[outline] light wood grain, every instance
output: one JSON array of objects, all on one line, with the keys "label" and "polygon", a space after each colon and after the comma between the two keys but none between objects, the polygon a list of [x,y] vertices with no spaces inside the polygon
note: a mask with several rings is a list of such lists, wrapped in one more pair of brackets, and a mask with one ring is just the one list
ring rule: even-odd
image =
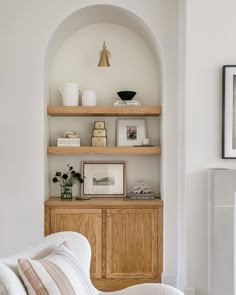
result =
[{"label": "light wood grain", "polygon": [[104,208],[102,209],[103,213],[102,218],[103,223],[102,238],[102,278],[105,279],[106,279],[106,250],[107,252],[106,248],[106,244],[107,234],[105,228],[106,230],[106,222],[107,224],[106,215],[106,209]]},{"label": "light wood grain", "polygon": [[107,237],[106,278],[157,278],[157,209],[107,209]]},{"label": "light wood grain", "polygon": [[48,106],[47,109],[47,113],[52,116],[159,116],[161,113],[161,106],[147,106],[131,107],[127,107],[101,106],[88,106],[90,107],[84,106]]},{"label": "light wood grain", "polygon": [[161,152],[161,147],[159,146],[147,147],[142,146],[138,147],[123,146],[97,147],[63,147],[51,146],[47,148],[47,153],[53,155],[62,155],[89,154],[106,154],[104,155],[113,154],[123,154],[138,155],[147,154],[145,155],[160,154]]},{"label": "light wood grain", "polygon": [[160,282],[163,264],[163,201],[158,199],[152,200],[131,200],[127,198],[94,198],[89,200],[79,201],[74,199],[71,201],[65,201],[58,198],[51,198],[45,201],[45,234],[61,231],[70,230],[79,232],[85,235],[88,239],[92,248],[92,255],[91,276],[96,287],[99,289],[106,291],[118,290],[131,285],[148,282]]},{"label": "light wood grain", "polygon": [[45,205],[44,212],[44,232],[45,236],[49,235],[51,232],[50,214],[50,208],[46,206]]},{"label": "light wood grain", "polygon": [[159,275],[161,278],[161,274],[163,270],[163,208],[159,208],[157,218],[158,218],[157,225],[157,251],[158,255],[157,266],[158,277]]},{"label": "light wood grain", "polygon": [[100,208],[98,209],[107,208],[121,208],[125,209],[140,208],[162,208],[163,206],[163,202],[161,199],[139,200],[134,200],[127,198],[106,198],[108,197],[103,198],[101,197],[97,198],[93,198],[86,200],[77,200],[74,198],[71,200],[63,200],[62,201],[60,197],[50,197],[49,199],[45,200],[45,207],[53,208],[72,209],[86,208],[95,209]]},{"label": "light wood grain", "polygon": [[51,232],[53,233],[63,231],[75,231],[80,233],[84,235],[89,241],[91,246],[92,252],[91,277],[96,278],[102,278],[102,210],[100,209],[51,209]]}]

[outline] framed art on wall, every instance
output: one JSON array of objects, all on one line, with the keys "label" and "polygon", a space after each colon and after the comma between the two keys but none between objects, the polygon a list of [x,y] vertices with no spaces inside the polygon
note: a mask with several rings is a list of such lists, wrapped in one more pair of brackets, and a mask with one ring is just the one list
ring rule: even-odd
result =
[{"label": "framed art on wall", "polygon": [[84,181],[81,186],[81,196],[98,197],[109,197],[113,196],[116,197],[126,197],[126,161],[81,161],[81,169],[83,177],[84,177]]},{"label": "framed art on wall", "polygon": [[143,139],[147,137],[146,119],[117,119],[117,146],[129,146],[142,145],[143,143]]},{"label": "framed art on wall", "polygon": [[222,118],[222,158],[236,158],[236,65],[224,65],[223,68],[223,97]]}]

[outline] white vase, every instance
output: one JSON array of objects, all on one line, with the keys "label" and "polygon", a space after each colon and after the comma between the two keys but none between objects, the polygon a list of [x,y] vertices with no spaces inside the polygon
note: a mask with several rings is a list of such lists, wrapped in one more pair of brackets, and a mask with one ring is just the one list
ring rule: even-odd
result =
[{"label": "white vase", "polygon": [[79,102],[79,88],[77,83],[66,83],[61,87],[59,87],[59,89],[62,94],[62,105],[65,106],[78,106]]},{"label": "white vase", "polygon": [[87,89],[83,91],[82,96],[82,106],[96,106],[96,99],[97,99],[95,91],[91,89]]}]

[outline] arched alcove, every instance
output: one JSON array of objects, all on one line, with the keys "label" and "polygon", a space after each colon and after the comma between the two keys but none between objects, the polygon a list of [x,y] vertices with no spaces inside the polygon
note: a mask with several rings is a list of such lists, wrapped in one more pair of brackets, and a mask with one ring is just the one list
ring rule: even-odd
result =
[{"label": "arched alcove", "polygon": [[[60,24],[50,40],[46,56],[45,87],[46,104],[61,105],[61,96],[58,87],[65,82],[78,82],[81,92],[87,88],[94,89],[97,94],[97,105],[112,105],[117,98],[116,92],[120,90],[133,90],[137,92],[136,98],[144,105],[161,105],[163,72],[161,51],[156,38],[148,26],[138,17],[127,10],[111,5],[94,5],[79,10],[71,15]],[[113,156],[93,155],[92,160],[99,160],[103,159],[110,160],[127,160],[127,193],[131,190],[137,180],[143,179],[149,183],[155,192],[160,192],[160,157],[152,156],[139,157],[138,155],[126,156],[117,155]],[[49,134],[48,139],[49,145],[56,145],[56,137],[62,137],[64,131],[69,129],[77,131],[81,138],[81,145],[89,146],[91,142],[92,123],[97,118],[75,118],[55,118],[48,123],[46,129]],[[156,118],[149,118],[147,122],[147,131],[152,144],[160,145],[160,125]],[[110,60],[111,68],[101,68],[97,67],[101,47],[104,39],[111,54]],[[58,156],[49,159],[47,164],[50,180],[55,171],[65,168],[65,159]],[[106,118],[108,145],[113,147],[116,142],[116,121],[112,118]],[[91,159],[91,156],[69,156],[66,161],[75,166],[79,166],[79,161]],[[48,191],[52,195],[59,195],[59,188],[50,182]],[[136,167],[137,160],[142,168],[142,176]],[[75,188],[75,194],[79,193],[79,188]]]},{"label": "arched alcove", "polygon": [[[88,6],[79,10],[75,12],[64,20],[57,28],[50,39],[46,54],[45,62],[46,68],[46,73],[48,69],[55,53],[65,40],[74,33],[90,25],[102,23],[112,24],[116,24],[124,27],[136,33],[144,40],[146,44],[150,49],[154,57],[157,68],[160,72],[160,80],[163,75],[163,58],[160,46],[158,41],[156,37],[146,23],[141,19],[133,13],[123,8],[117,6],[111,5],[101,5],[96,5]],[[100,43],[98,49],[102,46]],[[122,44],[123,47],[126,44]]]}]

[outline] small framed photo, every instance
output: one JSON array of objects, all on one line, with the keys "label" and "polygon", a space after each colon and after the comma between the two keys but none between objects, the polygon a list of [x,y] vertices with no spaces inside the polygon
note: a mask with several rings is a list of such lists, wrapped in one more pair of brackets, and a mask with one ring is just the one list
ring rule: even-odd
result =
[{"label": "small framed photo", "polygon": [[128,146],[143,145],[143,139],[147,137],[147,133],[146,120],[144,119],[117,119],[117,146]]},{"label": "small framed photo", "polygon": [[126,197],[126,161],[81,161],[81,168],[82,174],[84,178],[84,182],[81,185],[81,196],[88,197]]},{"label": "small framed photo", "polygon": [[222,158],[236,158],[236,65],[224,65],[223,68],[223,93],[222,124]]}]

